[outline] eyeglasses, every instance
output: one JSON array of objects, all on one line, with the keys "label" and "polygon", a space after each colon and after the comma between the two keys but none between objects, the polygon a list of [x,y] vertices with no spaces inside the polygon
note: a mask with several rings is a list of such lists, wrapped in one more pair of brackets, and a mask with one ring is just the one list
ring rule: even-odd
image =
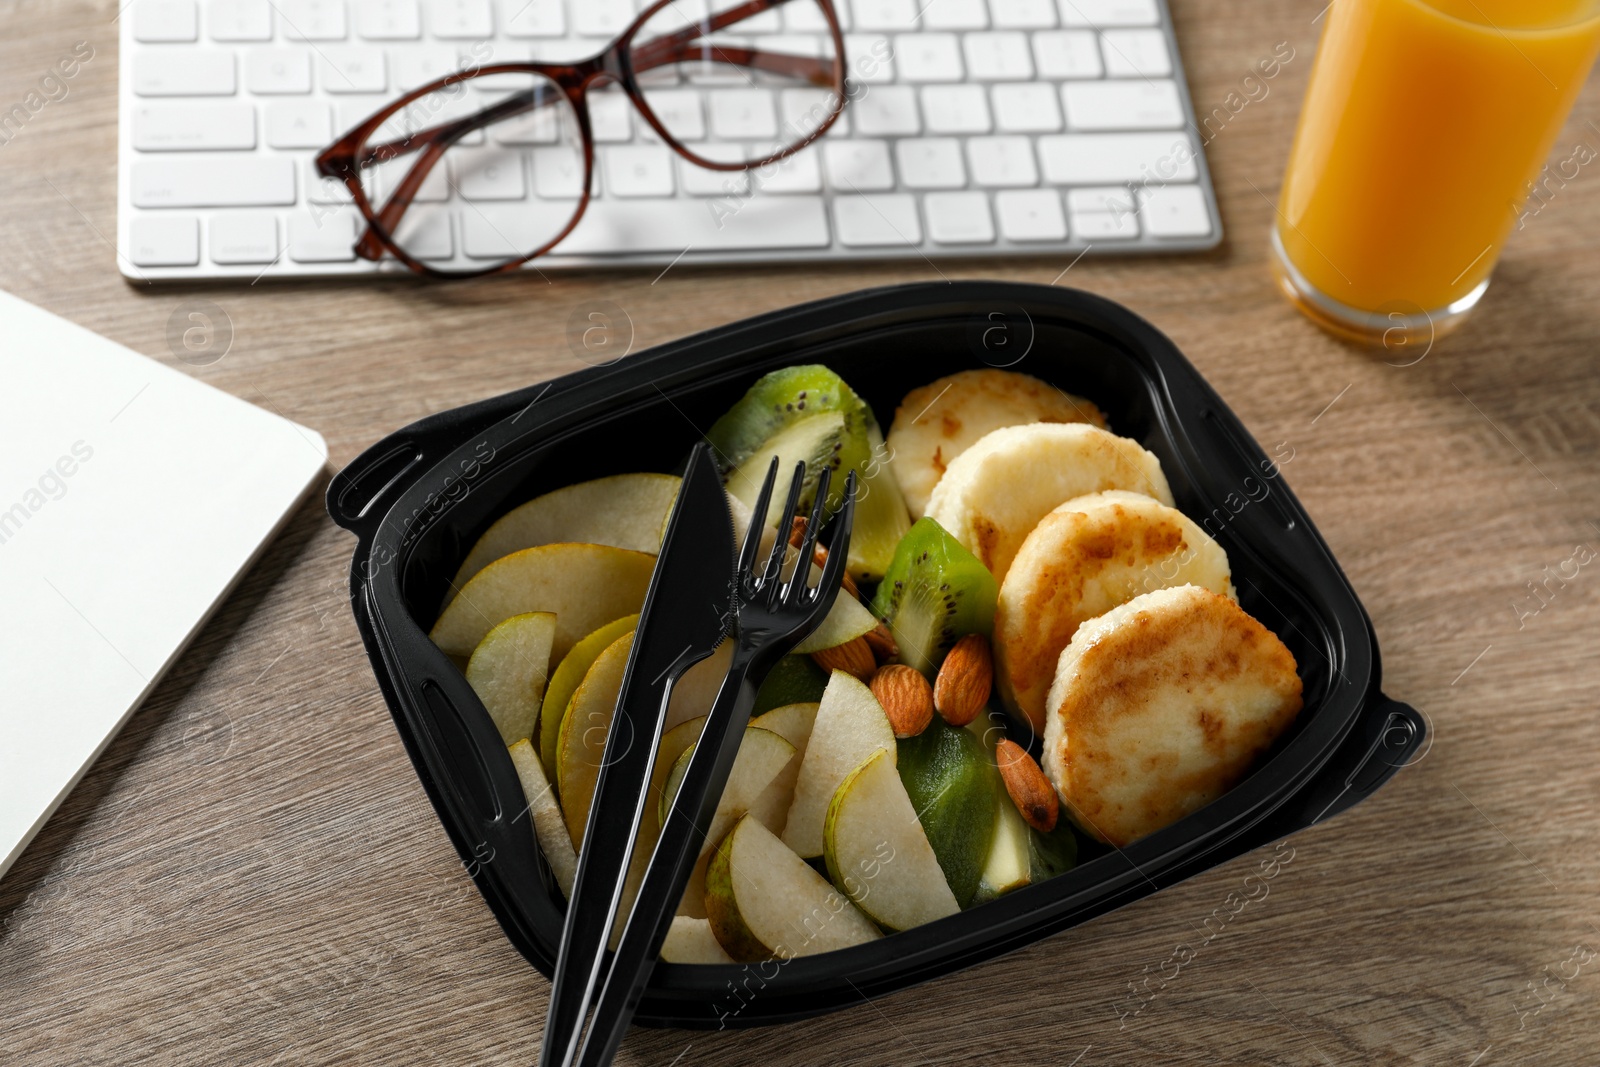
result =
[{"label": "eyeglasses", "polygon": [[[388,253],[417,273],[440,278],[469,277],[513,269],[550,250],[572,232],[588,207],[595,183],[596,127],[609,140],[630,105],[655,139],[697,167],[733,172],[769,167],[807,146],[836,122],[846,102],[843,37],[831,0],[654,0],[604,51],[575,63],[491,63],[462,70],[416,89],[375,113],[317,156],[318,173],[344,182],[367,227],[354,248],[359,257],[376,261]],[[671,157],[652,144],[608,145],[607,195],[621,198],[671,186]]]}]

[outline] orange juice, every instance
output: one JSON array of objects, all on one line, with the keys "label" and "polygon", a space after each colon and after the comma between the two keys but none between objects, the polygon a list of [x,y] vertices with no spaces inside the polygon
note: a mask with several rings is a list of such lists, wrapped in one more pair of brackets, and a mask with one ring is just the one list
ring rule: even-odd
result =
[{"label": "orange juice", "polygon": [[1449,326],[1480,296],[1502,245],[1514,226],[1600,46],[1600,0],[1335,0],[1331,5],[1286,174],[1275,233],[1279,275],[1303,310],[1340,333],[1380,341],[1389,321]]}]

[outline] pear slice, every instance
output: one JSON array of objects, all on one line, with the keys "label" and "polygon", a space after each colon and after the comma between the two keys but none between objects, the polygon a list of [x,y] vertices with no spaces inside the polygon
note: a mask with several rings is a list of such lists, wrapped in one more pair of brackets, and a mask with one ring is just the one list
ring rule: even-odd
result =
[{"label": "pear slice", "polygon": [[577,856],[561,812],[544,773],[543,766],[526,738],[511,745],[509,750],[525,796],[536,839],[564,896],[570,897],[576,872]]},{"label": "pear slice", "polygon": [[[755,801],[786,767],[795,754],[795,746],[772,731],[749,725],[745,731],[700,852],[704,854],[716,847],[733,823],[747,813]],[[662,789],[658,816],[663,822],[676,794],[693,752],[692,744],[678,758],[666,778]]]},{"label": "pear slice", "polygon": [[791,704],[776,708],[752,720],[750,725],[777,733],[795,747],[795,752],[791,759],[750,807],[750,811],[774,834],[781,836],[790,806],[803,757],[814,723],[819,704],[813,702]]},{"label": "pear slice", "polygon": [[493,626],[513,615],[534,611],[551,611],[558,617],[551,655],[559,662],[578,640],[606,622],[640,610],[657,557],[647,553],[592,544],[562,543],[527,549],[494,561],[472,578],[438,618],[429,637],[447,654],[467,657]]},{"label": "pear slice", "polygon": [[855,524],[848,550],[848,571],[858,582],[875,583],[881,580],[894,557],[899,541],[909,529],[911,520],[892,462],[892,453],[887,449],[879,426],[874,421],[867,424],[866,432],[871,458],[863,469]]},{"label": "pear slice", "polygon": [[630,632],[612,643],[597,657],[573,695],[565,713],[558,736],[558,789],[565,821],[575,847],[581,850],[586,822],[593,799],[610,725],[614,716],[633,636]]},{"label": "pear slice", "polygon": [[712,858],[707,877],[706,905],[710,926],[718,941],[735,961],[744,962],[809,955],[857,945],[883,936],[856,907],[752,816],[746,816],[730,832]]},{"label": "pear slice", "polygon": [[704,726],[704,717],[687,721],[667,730],[663,735],[654,760],[647,790],[647,800],[628,869],[625,875],[621,906],[610,939],[611,948],[616,947],[652,854],[660,835],[661,825],[657,816],[659,801],[669,774],[681,755],[694,744]]},{"label": "pear slice", "polygon": [[893,731],[882,708],[865,684],[843,671],[834,671],[821,699],[794,788],[794,797],[786,817],[782,841],[803,858],[821,856],[824,849],[824,825],[830,801],[842,780],[876,751],[887,750],[890,768],[895,764],[897,748]]},{"label": "pear slice", "polygon": [[536,728],[550,663],[550,655],[556,627],[556,615],[548,612],[534,612],[511,616],[490,630],[474,651],[465,671],[466,680],[481,699],[507,745],[531,737]]},{"label": "pear slice", "polygon": [[639,616],[633,613],[603,625],[577,642],[560,661],[548,680],[540,713],[540,732],[539,751],[548,776],[554,785],[557,777],[558,742],[560,726],[573,694],[600,653],[617,639],[635,629]]},{"label": "pear slice", "polygon": [[495,560],[524,549],[558,543],[590,543],[655,554],[659,549],[681,481],[677,476],[651,473],[627,473],[569,485],[534,498],[500,517],[474,544],[451,585],[458,592],[472,577]]},{"label": "pear slice", "polygon": [[[1002,787],[996,790],[993,835],[973,903],[986,902],[1031,883],[1031,853],[1030,830],[1023,817]],[[998,712],[987,712],[974,719],[966,728],[979,736],[994,774],[998,778],[998,767],[995,757],[996,744],[1007,735]]]},{"label": "pear slice", "polygon": [[842,781],[829,804],[825,828],[825,860],[831,878],[868,916],[888,930],[903,930],[959,912],[959,908],[897,771],[889,751],[874,754]]},{"label": "pear slice", "polygon": [[708,919],[675,916],[660,950],[660,959],[670,963],[711,964],[729,964],[735,962],[721,946],[711,929]]}]

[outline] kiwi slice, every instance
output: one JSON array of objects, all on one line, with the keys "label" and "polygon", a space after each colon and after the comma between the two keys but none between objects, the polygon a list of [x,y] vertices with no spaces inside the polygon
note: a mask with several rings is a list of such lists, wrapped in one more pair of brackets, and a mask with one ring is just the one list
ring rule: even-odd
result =
[{"label": "kiwi slice", "polygon": [[854,528],[848,551],[848,571],[860,583],[869,584],[881,581],[901,540],[910,526],[910,518],[904,498],[889,461],[890,457],[880,429],[874,420],[867,425],[867,436],[871,457],[862,475]]},{"label": "kiwi slice", "polygon": [[787,490],[789,474],[797,461],[804,461],[807,468],[799,506],[809,508],[821,470],[832,467],[835,475],[829,493],[831,509],[841,501],[847,469],[863,469],[871,458],[866,428],[874,420],[870,410],[839,376],[823,365],[800,365],[777,370],[762,377],[712,427],[707,436],[724,471],[730,493],[752,506],[774,455],[780,460],[780,476],[774,492],[779,498]]},{"label": "kiwi slice", "polygon": [[994,832],[998,776],[990,764],[981,739],[971,730],[950,726],[937,718],[922,734],[897,741],[897,770],[956,902],[964,909],[971,903],[979,887]]},{"label": "kiwi slice", "polygon": [[900,659],[932,678],[952,645],[962,636],[975,632],[990,635],[999,587],[990,571],[934,520],[925,516],[914,524],[900,542],[873,600],[873,612],[888,623],[900,651]]},{"label": "kiwi slice", "polygon": [[819,702],[828,681],[828,674],[815,664],[808,655],[790,655],[782,656],[769,672],[758,691],[751,715],[752,719],[770,710],[791,704]]}]

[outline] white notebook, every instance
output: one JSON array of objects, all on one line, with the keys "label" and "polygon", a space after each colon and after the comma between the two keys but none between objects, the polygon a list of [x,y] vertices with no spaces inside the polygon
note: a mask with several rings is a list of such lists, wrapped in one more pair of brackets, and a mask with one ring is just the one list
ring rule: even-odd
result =
[{"label": "white notebook", "polygon": [[326,446],[320,435],[205,384],[0,291],[0,694],[0,875],[4,874],[295,507],[326,464]]}]

